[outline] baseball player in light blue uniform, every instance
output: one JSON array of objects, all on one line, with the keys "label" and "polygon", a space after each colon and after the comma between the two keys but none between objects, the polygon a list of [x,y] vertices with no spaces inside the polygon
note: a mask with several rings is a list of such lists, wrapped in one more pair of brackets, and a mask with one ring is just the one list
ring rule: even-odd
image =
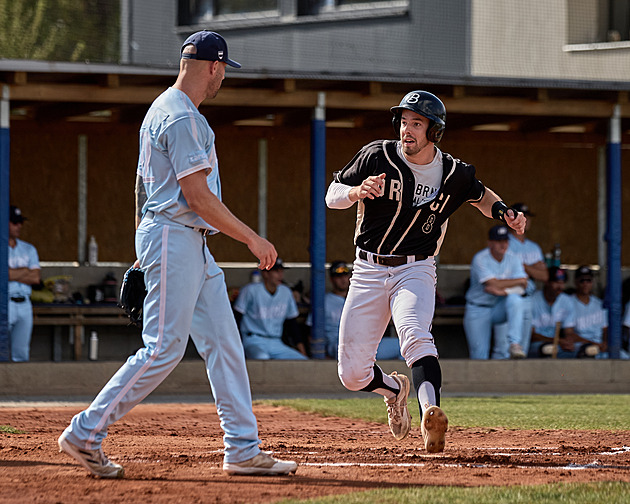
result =
[{"label": "baseball player in light blue uniform", "polygon": [[[243,316],[240,321],[240,329],[246,357],[250,359],[265,360],[273,359],[288,360],[304,360],[308,358],[295,349],[285,344],[282,339],[285,321],[297,318],[299,314],[298,308],[290,288],[279,282],[273,285],[274,292],[269,291],[267,285],[269,280],[266,273],[262,282],[249,283],[241,290],[233,306],[234,310]],[[284,267],[279,259],[270,271],[276,271]]]},{"label": "baseball player in light blue uniform", "polygon": [[523,235],[510,234],[509,243],[509,248],[510,252],[520,257],[528,277],[528,281],[524,297],[525,308],[525,312],[523,327],[523,335],[520,344],[525,353],[528,353],[531,338],[532,318],[532,302],[531,297],[536,290],[536,286],[535,279],[543,282],[547,280],[548,273],[543,252],[539,245],[526,237],[531,225],[533,214],[525,203],[517,203],[512,206],[527,216],[527,222],[525,232]]},{"label": "baseball player in light blue uniform", "polygon": [[470,286],[466,294],[466,308],[463,322],[469,349],[470,359],[488,359],[490,355],[490,346],[493,325],[507,322],[507,331],[512,358],[526,357],[520,346],[524,316],[524,300],[523,295],[527,279],[521,260],[508,249],[508,228],[500,225],[491,228],[489,234],[488,247],[474,255],[470,270],[471,275]]},{"label": "baseball player in light blue uniform", "polygon": [[30,297],[32,290],[31,285],[37,284],[41,281],[38,253],[34,246],[22,240],[18,239],[24,220],[20,209],[10,205],[8,261],[9,278],[8,287],[8,329],[12,362],[25,362],[30,360],[30,346],[33,324],[33,315]]},{"label": "baseball player in light blue uniform", "polygon": [[272,244],[260,237],[230,213],[220,200],[220,187],[214,133],[197,108],[204,99],[216,96],[224,76],[226,63],[236,68],[241,66],[228,58],[226,41],[214,32],[196,32],[184,42],[177,82],[154,101],[140,129],[140,152],[137,170],[138,203],[146,200],[142,206],[142,219],[136,231],[136,251],[140,267],[145,271],[147,294],[144,304],[143,348],[130,358],[110,380],[86,410],[76,415],[59,439],[60,448],[72,456],[93,474],[103,477],[122,477],[123,467],[106,459],[101,447],[109,426],[124,415],[153,391],[175,367],[184,355],[189,334],[206,364],[207,373],[224,433],[224,470],[230,474],[286,474],[297,470],[297,464],[275,459],[260,451],[256,418],[252,410],[251,395],[242,345],[229,301],[223,274],[206,246],[204,235],[219,230],[246,244],[260,261],[260,267],[266,269],[273,265],[277,254]]},{"label": "baseball player in light blue uniform", "polygon": [[529,352],[529,357],[541,357],[551,355],[550,345],[553,341],[556,323],[560,323],[563,334],[559,341],[557,358],[573,358],[578,354],[574,346],[576,321],[575,304],[571,296],[563,292],[565,287],[566,273],[562,268],[552,267],[549,271],[549,279],[542,290],[536,291],[532,297],[532,320],[533,328],[532,341]]},{"label": "baseball player in light blue uniform", "polygon": [[[580,266],[576,271],[575,275],[576,293],[571,296],[574,301],[576,317],[576,332],[581,339],[578,357],[594,357],[600,359],[605,359],[609,357],[607,350],[608,324],[608,310],[604,308],[602,300],[596,296],[592,294],[593,284],[593,271],[587,266]],[[628,353],[621,349],[619,358],[629,359]]]}]

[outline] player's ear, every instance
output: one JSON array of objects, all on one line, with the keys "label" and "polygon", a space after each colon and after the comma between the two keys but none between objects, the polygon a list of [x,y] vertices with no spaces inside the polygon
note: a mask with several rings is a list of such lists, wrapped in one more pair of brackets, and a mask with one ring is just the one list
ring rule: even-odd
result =
[{"label": "player's ear", "polygon": [[217,73],[219,64],[221,64],[217,61],[209,61],[209,71],[210,75],[213,75]]}]

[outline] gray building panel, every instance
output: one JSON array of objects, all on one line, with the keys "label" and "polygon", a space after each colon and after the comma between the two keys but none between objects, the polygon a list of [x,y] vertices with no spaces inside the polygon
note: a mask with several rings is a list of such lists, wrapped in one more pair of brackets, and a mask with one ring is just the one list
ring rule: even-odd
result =
[{"label": "gray building panel", "polygon": [[279,16],[257,26],[240,27],[238,22],[217,22],[217,26],[176,27],[177,0],[140,0],[133,3],[131,64],[175,65],[179,56],[177,48],[188,34],[198,29],[214,29],[224,35],[228,41],[231,57],[242,63],[249,72],[298,73],[317,72],[326,74],[397,75],[402,77],[432,75],[460,76],[468,74],[468,22],[469,0],[444,0],[438,2],[427,0],[410,1],[407,8],[398,8],[389,13],[381,10],[369,16],[340,15],[327,21],[321,21],[314,18],[309,23],[296,16]]}]

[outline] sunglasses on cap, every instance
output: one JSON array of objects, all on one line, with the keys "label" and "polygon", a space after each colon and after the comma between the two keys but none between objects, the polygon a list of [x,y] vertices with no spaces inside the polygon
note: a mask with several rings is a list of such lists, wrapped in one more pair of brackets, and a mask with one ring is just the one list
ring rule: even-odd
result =
[{"label": "sunglasses on cap", "polygon": [[331,275],[340,275],[349,274],[349,268],[346,266],[341,265],[331,270]]}]

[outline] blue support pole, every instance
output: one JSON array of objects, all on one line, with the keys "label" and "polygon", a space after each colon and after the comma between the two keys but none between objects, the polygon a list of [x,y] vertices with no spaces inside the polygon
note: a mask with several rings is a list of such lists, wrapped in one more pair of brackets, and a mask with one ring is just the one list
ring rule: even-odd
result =
[{"label": "blue support pole", "polygon": [[325,359],[325,316],[324,305],[326,274],[325,268],[326,258],[326,208],[325,203],[326,181],[326,136],[325,113],[325,93],[318,94],[318,101],[311,124],[311,215],[310,238],[311,282],[311,312],[312,316],[311,337],[311,349],[312,357],[318,359]]},{"label": "blue support pole", "polygon": [[10,159],[9,114],[9,85],[2,85],[0,92],[0,209],[0,362],[9,361],[8,305],[8,244],[9,202]]},{"label": "blue support pole", "polygon": [[607,277],[606,300],[609,315],[608,328],[608,350],[610,358],[619,360],[622,335],[622,284],[621,261],[622,227],[621,132],[621,125],[619,105],[615,105],[613,115],[610,120],[607,147],[607,227],[606,231],[607,251]]}]

